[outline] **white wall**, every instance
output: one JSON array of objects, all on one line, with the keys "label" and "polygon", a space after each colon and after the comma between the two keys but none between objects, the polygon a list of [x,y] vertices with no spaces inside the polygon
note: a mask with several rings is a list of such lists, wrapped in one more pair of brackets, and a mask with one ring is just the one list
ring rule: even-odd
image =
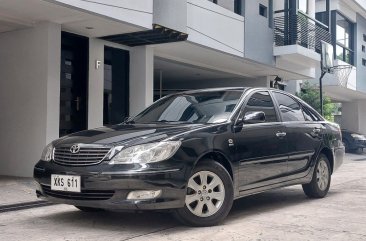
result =
[{"label": "white wall", "polygon": [[42,150],[46,144],[53,140],[58,138],[59,124],[60,66],[61,32],[61,26],[56,24],[48,23],[41,23],[33,28],[0,34],[0,108],[1,112],[0,119],[0,152],[2,157],[0,160],[1,164],[0,175],[28,176],[32,176],[34,164],[39,160]]},{"label": "white wall", "polygon": [[243,17],[213,3],[206,0],[187,0],[188,3],[187,8],[187,16],[188,40],[197,44],[205,46],[227,53],[242,57],[244,56],[244,17]]},{"label": "white wall", "polygon": [[[165,83],[163,79],[163,89],[176,89],[180,90],[193,89],[214,88],[219,87],[269,87],[270,79],[267,77],[260,77],[255,79],[245,78],[238,78],[216,79],[196,80],[190,81],[186,81],[174,82],[172,81],[166,82]],[[158,82],[156,80],[156,85]]]},{"label": "white wall", "polygon": [[[104,82],[104,41],[97,39],[89,39],[89,68],[88,99],[88,129],[95,128],[103,126],[103,104]],[[99,67],[97,70],[96,63],[99,60]]]},{"label": "white wall", "polygon": [[133,25],[140,26],[148,29],[152,29],[153,9],[153,0],[96,0],[92,1],[78,0],[47,0],[47,1],[73,8],[75,8],[84,12],[96,13],[98,15],[132,24]]},{"label": "white wall", "polygon": [[366,101],[356,101],[352,102],[346,102],[342,103],[342,108],[341,127],[348,130],[356,132],[359,132],[363,134],[366,134],[366,125],[365,127],[366,119]]},{"label": "white wall", "polygon": [[[114,43],[105,41],[100,39],[90,38],[89,41],[89,73],[88,96],[88,129],[96,128],[103,126],[103,103],[104,99],[103,95],[104,91],[104,50],[105,46],[128,50],[132,49],[129,47]],[[96,65],[96,61],[100,61],[100,66],[97,70]],[[136,64],[139,66],[139,63]]]},{"label": "white wall", "polygon": [[176,30],[180,32],[187,33],[187,1],[177,0],[154,0],[153,17],[153,23],[158,24],[165,27]]},{"label": "white wall", "polygon": [[[273,28],[270,27],[269,24],[271,14],[269,14],[269,0],[246,0],[245,3],[245,48],[244,50],[246,58],[252,59],[258,62],[267,64],[268,65],[274,65],[275,61],[273,54]],[[264,17],[259,14],[259,4],[267,7],[268,12],[267,17]],[[274,0],[275,2],[279,0]]]}]

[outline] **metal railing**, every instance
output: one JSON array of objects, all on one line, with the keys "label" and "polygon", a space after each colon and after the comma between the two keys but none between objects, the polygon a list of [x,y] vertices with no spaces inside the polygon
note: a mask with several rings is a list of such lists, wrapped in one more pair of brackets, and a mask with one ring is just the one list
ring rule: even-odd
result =
[{"label": "metal railing", "polygon": [[282,16],[275,17],[274,20],[275,29],[274,30],[274,36],[275,46],[299,45],[309,49],[313,49],[315,51],[319,53],[321,52],[321,40],[331,44],[331,35],[327,26],[320,22],[315,19],[311,18],[302,12],[298,12],[298,14],[294,14],[290,15],[284,11],[277,11],[276,14],[281,14]]}]

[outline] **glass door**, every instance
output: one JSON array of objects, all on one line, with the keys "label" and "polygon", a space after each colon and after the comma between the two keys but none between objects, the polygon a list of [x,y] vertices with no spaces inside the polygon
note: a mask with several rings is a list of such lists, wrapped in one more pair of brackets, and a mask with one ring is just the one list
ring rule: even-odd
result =
[{"label": "glass door", "polygon": [[88,63],[88,39],[84,37],[64,32],[62,32],[61,49],[61,61],[60,96],[60,122],[59,133],[60,137],[68,134],[87,129],[87,97]]}]

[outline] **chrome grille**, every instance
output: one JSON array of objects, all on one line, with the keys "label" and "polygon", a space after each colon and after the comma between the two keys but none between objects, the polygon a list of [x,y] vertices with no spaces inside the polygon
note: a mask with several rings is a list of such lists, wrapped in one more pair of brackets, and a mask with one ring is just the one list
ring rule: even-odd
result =
[{"label": "chrome grille", "polygon": [[80,149],[78,153],[71,153],[70,148],[72,147],[70,146],[56,147],[54,151],[54,162],[61,165],[72,166],[81,166],[94,165],[98,164],[103,161],[103,160],[111,149],[110,147],[100,146],[95,146],[79,145]]}]

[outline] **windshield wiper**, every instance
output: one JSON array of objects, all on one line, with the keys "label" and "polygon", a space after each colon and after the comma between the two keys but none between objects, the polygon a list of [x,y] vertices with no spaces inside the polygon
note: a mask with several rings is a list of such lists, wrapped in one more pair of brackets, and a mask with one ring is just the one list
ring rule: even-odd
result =
[{"label": "windshield wiper", "polygon": [[176,121],[162,120],[157,120],[159,121],[155,121],[153,122],[164,123],[191,123],[193,122],[181,121]]}]

